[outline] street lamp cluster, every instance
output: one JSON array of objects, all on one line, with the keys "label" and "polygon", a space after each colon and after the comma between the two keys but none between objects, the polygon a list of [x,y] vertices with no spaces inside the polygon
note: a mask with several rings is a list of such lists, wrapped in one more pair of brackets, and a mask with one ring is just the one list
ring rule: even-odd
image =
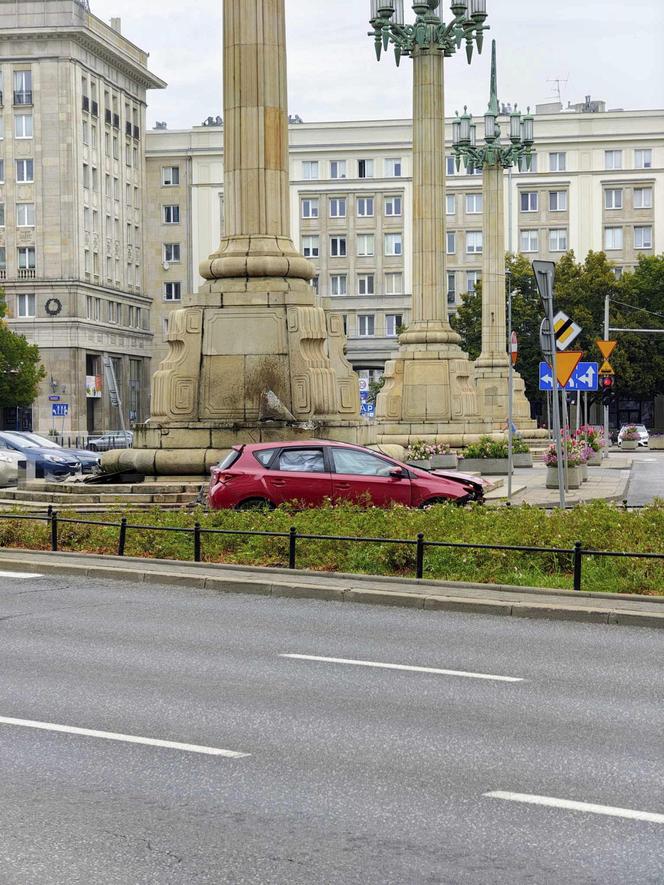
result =
[{"label": "street lamp cluster", "polygon": [[412,56],[419,49],[437,49],[445,56],[453,56],[465,40],[467,57],[470,64],[475,44],[481,54],[483,44],[483,32],[489,28],[483,24],[487,18],[486,0],[453,0],[450,7],[453,18],[446,25],[436,11],[440,5],[440,0],[428,0],[411,3],[417,20],[412,24],[406,24],[404,18],[404,0],[371,0],[371,24],[374,30],[369,35],[374,36],[377,58],[393,44],[396,64],[398,65],[402,56]]}]

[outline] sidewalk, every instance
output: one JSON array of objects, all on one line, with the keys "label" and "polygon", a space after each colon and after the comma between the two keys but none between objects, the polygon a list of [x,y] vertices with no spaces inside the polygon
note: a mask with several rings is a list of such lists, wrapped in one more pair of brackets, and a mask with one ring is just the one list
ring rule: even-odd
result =
[{"label": "sidewalk", "polygon": [[429,610],[572,621],[597,624],[664,628],[664,597],[650,597],[531,588],[339,574],[166,561],[79,554],[35,552],[0,549],[0,567],[6,571],[25,571],[47,575],[59,575],[89,579],[111,578],[138,583],[164,584],[181,587],[185,590],[203,589],[224,593],[235,593],[405,607]]}]

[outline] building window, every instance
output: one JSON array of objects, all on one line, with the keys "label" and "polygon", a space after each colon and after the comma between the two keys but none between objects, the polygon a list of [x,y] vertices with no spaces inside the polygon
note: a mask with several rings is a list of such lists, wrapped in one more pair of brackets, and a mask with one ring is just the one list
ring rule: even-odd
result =
[{"label": "building window", "polygon": [[4,183],[5,179],[4,170],[4,160],[0,158],[0,183]]},{"label": "building window", "polygon": [[356,202],[356,213],[358,217],[374,217],[374,197],[357,197]]},{"label": "building window", "polygon": [[447,298],[448,304],[456,304],[456,272],[451,271],[447,273]]},{"label": "building window", "polygon": [[358,177],[362,179],[367,178],[374,178],[374,161],[370,159],[371,160],[358,160]]},{"label": "building window", "polygon": [[396,337],[403,325],[403,314],[387,314],[385,317],[385,331],[386,337]]},{"label": "building window", "polygon": [[162,186],[176,186],[180,184],[180,171],[179,166],[167,166],[162,168]]},{"label": "building window", "polygon": [[446,194],[446,214],[451,216],[456,214],[456,195],[452,194]]},{"label": "building window", "polygon": [[313,290],[315,291],[316,295],[319,295],[319,275],[315,275],[310,281],[310,285]]},{"label": "building window", "polygon": [[177,243],[166,243],[163,247],[164,262],[173,263],[179,263],[181,260],[181,244]]},{"label": "building window", "polygon": [[374,274],[360,274],[357,279],[358,285],[357,291],[359,296],[374,295],[375,293],[374,278]]},{"label": "building window", "polygon": [[301,218],[319,218],[319,198],[307,198],[301,200]]},{"label": "building window", "polygon": [[456,231],[446,231],[446,254],[451,255],[456,254]]},{"label": "building window", "polygon": [[17,203],[16,210],[17,208],[17,227],[35,227],[35,203]]},{"label": "building window", "polygon": [[36,301],[35,294],[29,293],[20,293],[16,295],[17,315],[18,318],[34,318],[36,315]]},{"label": "building window", "polygon": [[330,276],[330,294],[333,296],[342,296],[347,295],[347,274],[334,274]]},{"label": "building window", "polygon": [[553,212],[563,212],[568,210],[568,196],[567,191],[549,191],[549,210]]},{"label": "building window", "polygon": [[622,150],[605,150],[605,170],[615,170],[622,169]]},{"label": "building window", "polygon": [[319,166],[318,161],[302,161],[302,174],[304,180],[317,180],[319,177]]},{"label": "building window", "polygon": [[525,156],[519,157],[518,164],[518,168],[519,172],[524,173],[536,173],[538,166],[538,155],[535,153],[533,153],[530,158],[530,168],[528,168],[527,160]]},{"label": "building window", "polygon": [[385,198],[384,203],[384,213],[386,217],[398,216],[402,215],[402,196],[390,196]]},{"label": "building window", "polygon": [[446,176],[454,176],[456,173],[456,161],[454,156],[446,156]]},{"label": "building window", "polygon": [[369,257],[374,255],[375,251],[375,238],[374,234],[361,234],[356,236],[356,253],[358,257]]},{"label": "building window", "polygon": [[358,314],[358,333],[359,337],[373,337],[375,333],[375,318],[374,314],[368,315]]},{"label": "building window", "polygon": [[346,257],[347,253],[347,241],[345,236],[332,236],[330,239],[330,257]]},{"label": "building window", "polygon": [[539,238],[537,230],[521,230],[520,235],[520,248],[522,253],[533,253],[539,251]]},{"label": "building window", "polygon": [[604,227],[604,250],[619,250],[623,249],[623,227]]},{"label": "building window", "polygon": [[385,177],[402,177],[402,162],[401,157],[397,159],[386,159],[384,162],[384,167]]},{"label": "building window", "polygon": [[616,280],[621,280],[623,276],[623,268],[619,266],[616,266],[612,268],[613,273]]},{"label": "building window", "polygon": [[5,205],[4,203],[0,203],[0,227],[5,227]]},{"label": "building window", "polygon": [[6,246],[0,246],[0,271],[6,271]]},{"label": "building window", "polygon": [[520,193],[520,210],[523,212],[534,212],[538,211],[538,192],[527,192],[525,191]]},{"label": "building window", "polygon": [[635,163],[635,168],[640,169],[648,169],[652,168],[652,149],[638,149],[634,151]]},{"label": "building window", "polygon": [[650,209],[653,205],[653,189],[649,186],[644,188],[634,188],[634,209]]},{"label": "building window", "polygon": [[340,161],[330,161],[330,179],[345,179],[347,176],[347,169],[345,159]]},{"label": "building window", "polygon": [[167,205],[163,207],[164,211],[164,224],[180,224],[180,208],[177,204],[175,205]]},{"label": "building window", "polygon": [[29,139],[33,137],[33,114],[17,114],[15,117],[15,137],[18,139]]},{"label": "building window", "polygon": [[400,273],[385,273],[385,295],[399,295],[403,294],[403,274],[399,272]]},{"label": "building window", "polygon": [[481,214],[483,210],[483,198],[482,194],[465,194],[465,208],[466,214]]},{"label": "building window", "polygon": [[567,229],[551,229],[549,232],[549,251],[553,252],[560,251],[566,251],[568,247],[567,242]]},{"label": "building window", "polygon": [[466,234],[466,254],[481,254],[483,250],[483,235],[482,231],[468,231]]},{"label": "building window", "polygon": [[469,293],[473,293],[476,291],[476,287],[479,282],[481,278],[481,271],[468,271],[466,274],[466,291]]},{"label": "building window", "polygon": [[566,171],[566,152],[549,152],[549,172],[562,172]]},{"label": "building window", "polygon": [[346,198],[330,198],[329,203],[329,216],[332,218],[346,218]]},{"label": "building window", "polygon": [[20,247],[18,250],[18,268],[21,270],[34,270],[36,265],[35,254],[35,247]]},{"label": "building window", "polygon": [[623,189],[605,189],[604,193],[605,199],[604,205],[607,210],[623,209]]},{"label": "building window", "polygon": [[30,70],[14,71],[14,105],[32,105],[32,74]]},{"label": "building window", "polygon": [[398,256],[402,255],[402,233],[391,233],[384,235],[384,254],[387,256]]},{"label": "building window", "polygon": [[111,324],[119,324],[120,320],[121,306],[120,302],[108,301],[108,322]]},{"label": "building window", "polygon": [[653,244],[652,239],[652,226],[635,226],[634,231],[634,243],[635,249],[652,249]]},{"label": "building window", "polygon": [[305,258],[318,258],[320,254],[320,240],[318,236],[302,236],[302,251]]},{"label": "building window", "polygon": [[164,300],[168,302],[181,301],[181,282],[166,282],[164,285]]},{"label": "building window", "polygon": [[17,182],[30,183],[34,181],[34,163],[32,159],[18,159],[16,162],[16,178]]}]

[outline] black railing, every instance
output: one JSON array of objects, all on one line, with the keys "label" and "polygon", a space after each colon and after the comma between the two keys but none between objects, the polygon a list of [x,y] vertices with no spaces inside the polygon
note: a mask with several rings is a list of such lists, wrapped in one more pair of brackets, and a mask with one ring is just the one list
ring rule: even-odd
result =
[{"label": "black railing", "polygon": [[311,541],[396,545],[415,547],[415,578],[423,580],[425,569],[425,557],[427,549],[445,548],[464,550],[507,551],[528,554],[568,556],[571,562],[574,592],[582,592],[583,566],[583,557],[613,557],[664,561],[664,553],[613,551],[598,550],[585,547],[577,540],[572,548],[558,547],[539,547],[520,545],[497,545],[461,542],[426,541],[424,533],[418,533],[416,539],[318,535],[299,532],[296,527],[291,527],[288,532],[282,532],[205,528],[197,521],[190,527],[166,526],[155,526],[130,523],[127,517],[122,517],[120,522],[102,522],[69,517],[61,517],[50,505],[46,514],[16,514],[0,513],[0,520],[21,520],[46,522],[49,527],[51,552],[57,552],[60,548],[60,527],[64,525],[79,525],[118,529],[117,557],[124,557],[129,531],[184,534],[192,537],[193,560],[198,563],[203,561],[203,536],[227,536],[277,538],[288,540],[288,569],[297,569],[298,542]]}]

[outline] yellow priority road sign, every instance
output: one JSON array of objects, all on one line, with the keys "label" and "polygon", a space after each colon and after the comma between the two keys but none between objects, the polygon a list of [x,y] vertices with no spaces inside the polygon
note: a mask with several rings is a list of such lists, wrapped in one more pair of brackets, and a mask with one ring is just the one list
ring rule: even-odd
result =
[{"label": "yellow priority road sign", "polygon": [[554,330],[557,350],[564,351],[578,336],[582,331],[580,326],[572,321],[564,312],[559,311],[554,318]]}]

